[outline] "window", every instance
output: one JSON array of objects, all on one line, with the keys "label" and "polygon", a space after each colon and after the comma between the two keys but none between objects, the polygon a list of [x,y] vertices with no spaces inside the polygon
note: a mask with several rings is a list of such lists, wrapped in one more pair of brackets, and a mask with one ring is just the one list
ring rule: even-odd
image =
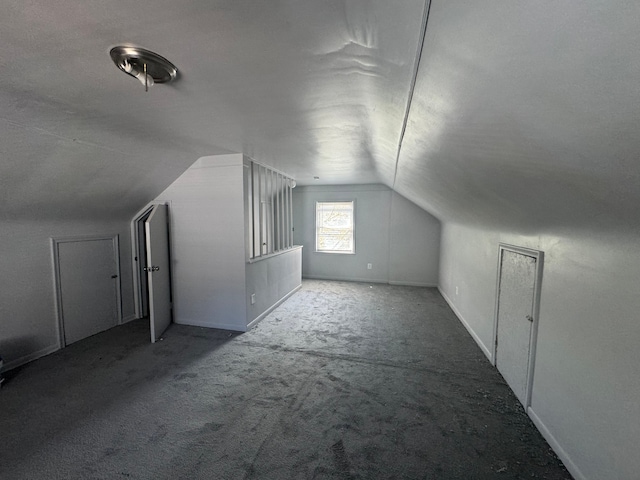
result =
[{"label": "window", "polygon": [[354,201],[347,202],[316,202],[316,252],[333,253],[355,254],[354,229]]}]

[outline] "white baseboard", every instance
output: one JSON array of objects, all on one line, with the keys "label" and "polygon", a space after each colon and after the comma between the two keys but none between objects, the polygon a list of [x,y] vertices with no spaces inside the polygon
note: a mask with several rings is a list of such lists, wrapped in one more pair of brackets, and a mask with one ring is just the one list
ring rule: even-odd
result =
[{"label": "white baseboard", "polygon": [[448,296],[444,292],[440,286],[437,286],[438,290],[449,306],[461,322],[489,360],[493,365],[493,356],[491,352],[483,342],[480,338],[470,326]]},{"label": "white baseboard", "polygon": [[368,283],[377,283],[388,284],[387,280],[383,279],[372,279],[352,277],[341,277],[329,276],[307,275],[303,275],[302,278],[307,279],[321,280],[336,281],[355,282]]},{"label": "white baseboard", "polygon": [[386,284],[398,286],[405,286],[426,287],[433,288],[438,287],[438,283],[429,283],[406,281],[390,281],[386,279],[376,279],[353,277],[339,277],[331,276],[309,275],[303,275],[304,279],[324,280],[331,281],[339,281],[352,282],[367,283]]},{"label": "white baseboard", "polygon": [[216,329],[227,330],[241,332],[245,332],[247,328],[242,328],[237,324],[217,323],[207,322],[196,320],[187,320],[185,321],[174,321],[174,323],[181,325],[200,327]]},{"label": "white baseboard", "polygon": [[1,372],[8,371],[50,354],[61,349],[57,343],[53,345],[11,361],[4,364]]},{"label": "white baseboard", "polygon": [[548,443],[563,463],[567,469],[576,480],[588,480],[586,476],[581,472],[571,459],[565,450],[561,446],[542,421],[533,410],[532,407],[528,407],[527,412],[533,422]]},{"label": "white baseboard", "polygon": [[421,282],[403,281],[388,281],[389,285],[406,286],[424,287],[431,288],[438,287],[438,283],[425,283]]},{"label": "white baseboard", "polygon": [[132,314],[128,316],[123,318],[121,324],[124,324],[132,321],[138,319],[137,315],[136,314]]},{"label": "white baseboard", "polygon": [[247,331],[253,327],[267,316],[275,309],[299,290],[301,289],[302,285],[298,285],[294,289],[284,296],[252,321],[247,325]]},{"label": "white baseboard", "polygon": [[[530,406],[526,411],[537,428],[571,474],[577,480],[588,480],[586,476],[580,471],[546,426],[533,410]],[[489,350],[471,328],[460,312],[457,309],[451,300],[444,292],[440,286],[437,287],[439,291],[452,310],[479,346],[488,359],[493,363],[493,357]]]}]

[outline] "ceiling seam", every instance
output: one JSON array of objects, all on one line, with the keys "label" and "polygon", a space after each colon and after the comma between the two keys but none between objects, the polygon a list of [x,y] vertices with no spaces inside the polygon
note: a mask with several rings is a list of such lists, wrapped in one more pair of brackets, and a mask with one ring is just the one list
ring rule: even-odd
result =
[{"label": "ceiling seam", "polygon": [[[388,242],[389,247],[387,250],[387,265],[391,266],[391,258],[393,249],[393,239],[394,227],[392,229],[394,213],[393,215],[396,183],[401,149],[406,129],[413,98],[425,41],[427,25],[431,8],[432,0],[425,0],[425,6],[423,10],[423,15],[418,47],[414,64],[414,69],[411,82],[400,135],[398,144],[393,181],[390,196],[388,220]],[[388,281],[393,281],[393,273],[389,268],[387,272]]]},{"label": "ceiling seam", "polygon": [[425,0],[425,7],[423,11],[423,15],[419,41],[419,46],[416,55],[413,74],[409,90],[409,93],[401,130],[397,151],[394,174],[392,185],[392,189],[395,190],[400,156],[407,125],[409,115],[411,108],[421,60],[425,41],[427,26],[431,8],[432,0]]}]

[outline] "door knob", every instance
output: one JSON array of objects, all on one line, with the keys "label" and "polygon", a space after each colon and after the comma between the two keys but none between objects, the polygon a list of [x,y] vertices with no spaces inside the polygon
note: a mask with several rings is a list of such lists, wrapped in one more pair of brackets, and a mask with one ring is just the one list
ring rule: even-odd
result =
[{"label": "door knob", "polygon": [[117,276],[119,275],[115,274],[110,277],[113,279],[115,279],[119,277]]},{"label": "door knob", "polygon": [[151,269],[152,272],[157,271],[161,270],[160,269],[160,267],[158,266],[152,266]]},{"label": "door knob", "polygon": [[527,315],[526,318],[528,321],[533,322],[534,319],[533,318],[531,315]]}]

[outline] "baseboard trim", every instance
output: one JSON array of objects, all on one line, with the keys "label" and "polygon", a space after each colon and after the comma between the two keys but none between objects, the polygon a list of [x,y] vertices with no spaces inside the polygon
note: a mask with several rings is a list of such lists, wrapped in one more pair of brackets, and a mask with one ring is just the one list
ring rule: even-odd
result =
[{"label": "baseboard trim", "polygon": [[55,352],[61,349],[57,343],[45,348],[6,363],[3,367],[1,371],[3,372],[11,370]]},{"label": "baseboard trim", "polygon": [[534,411],[532,407],[528,407],[527,412],[529,416],[542,435],[563,463],[567,469],[576,480],[588,480],[586,476],[582,473],[559,443],[546,426]]},{"label": "baseboard trim", "polygon": [[247,328],[240,328],[237,324],[217,323],[211,323],[200,321],[173,321],[177,324],[180,325],[199,327],[215,329],[227,330],[239,332],[245,332]]},{"label": "baseboard trim", "polygon": [[317,280],[338,281],[351,282],[366,283],[387,284],[397,286],[409,286],[433,288],[439,287],[437,283],[429,283],[406,281],[392,281],[384,279],[373,279],[353,277],[339,277],[315,275],[303,275],[302,278],[305,279]]},{"label": "baseboard trim", "polygon": [[389,282],[386,280],[375,279],[357,278],[352,277],[346,278],[335,277],[312,275],[303,275],[302,278],[305,279],[319,280],[336,281],[352,282],[367,283],[371,283],[386,284]]},{"label": "baseboard trim", "polygon": [[449,306],[454,313],[475,341],[492,364],[493,364],[493,356],[491,352],[483,342],[480,338],[470,326],[461,313],[456,307],[440,286],[437,286],[438,290]]},{"label": "baseboard trim", "polygon": [[289,298],[303,286],[301,284],[294,288],[294,289],[284,296],[252,321],[247,325],[247,331],[254,327],[257,324],[267,316],[280,305]]},{"label": "baseboard trim", "polygon": [[403,281],[388,281],[389,285],[402,286],[410,286],[419,287],[434,288],[438,287],[438,283],[425,283],[421,282]]},{"label": "baseboard trim", "polygon": [[123,318],[121,324],[125,324],[134,320],[138,319],[137,315],[135,314],[133,314]]}]

